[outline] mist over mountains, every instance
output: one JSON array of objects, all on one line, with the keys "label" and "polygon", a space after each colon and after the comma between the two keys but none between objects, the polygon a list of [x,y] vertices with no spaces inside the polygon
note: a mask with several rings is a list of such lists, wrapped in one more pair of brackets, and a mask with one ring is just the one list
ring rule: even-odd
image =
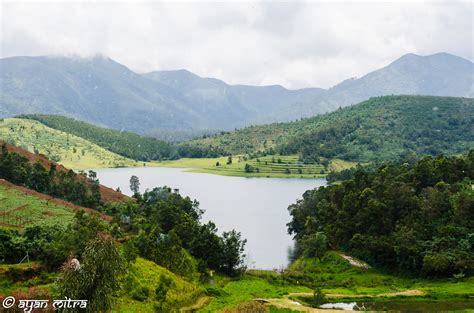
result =
[{"label": "mist over mountains", "polygon": [[313,88],[289,90],[281,86],[259,86],[231,85],[214,78],[203,78],[185,70],[167,71],[157,71],[144,74],[138,74],[107,57],[84,58],[50,57],[13,57],[0,59],[0,116],[5,117],[36,113],[65,115],[102,126],[158,136],[164,134],[184,132],[188,134],[213,130],[229,130],[250,125],[272,122],[287,121],[315,115],[360,102],[375,96],[404,94],[469,97],[474,97],[474,63],[454,55],[440,53],[428,56],[406,54],[385,67],[359,78],[349,79],[329,89]]}]

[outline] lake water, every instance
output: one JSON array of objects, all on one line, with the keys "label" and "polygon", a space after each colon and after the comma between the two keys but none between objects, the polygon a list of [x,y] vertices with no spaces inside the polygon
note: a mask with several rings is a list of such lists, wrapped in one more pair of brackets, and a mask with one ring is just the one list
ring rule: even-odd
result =
[{"label": "lake water", "polygon": [[385,311],[403,313],[408,313],[447,312],[454,312],[474,309],[474,300],[465,299],[467,300],[453,301],[391,301],[369,302],[334,303],[329,303],[319,306],[319,308],[328,309],[336,309],[350,311],[363,311],[367,310],[381,312]]},{"label": "lake water", "polygon": [[204,222],[211,220],[216,224],[220,232],[235,229],[241,232],[247,243],[248,266],[252,268],[267,269],[279,268],[288,264],[287,253],[288,249],[292,244],[292,239],[287,233],[286,224],[291,220],[287,210],[290,204],[301,198],[303,193],[307,190],[326,185],[325,179],[250,178],[221,176],[216,175],[186,172],[182,169],[170,168],[119,168],[115,169],[103,169],[95,170],[101,183],[114,189],[118,187],[125,193],[130,195],[129,180],[132,175],[139,176],[141,192],[154,187],[167,185],[172,188],[178,188],[181,195],[188,196],[199,201],[201,209],[205,210],[203,217]]}]

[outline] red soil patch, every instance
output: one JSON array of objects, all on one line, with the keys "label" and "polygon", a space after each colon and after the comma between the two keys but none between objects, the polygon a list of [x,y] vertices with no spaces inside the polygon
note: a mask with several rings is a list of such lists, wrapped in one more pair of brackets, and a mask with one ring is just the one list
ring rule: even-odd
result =
[{"label": "red soil patch", "polygon": [[93,209],[89,208],[85,208],[63,200],[49,196],[21,186],[16,185],[12,183],[2,179],[0,179],[0,185],[12,189],[19,191],[25,194],[34,196],[38,198],[43,199],[49,202],[66,207],[76,210],[84,210],[85,212],[92,213],[100,214],[100,217],[104,220],[108,221],[113,220],[111,216],[101,213]]},{"label": "red soil patch", "polygon": [[[0,146],[6,145],[8,152],[14,152],[28,159],[32,163],[40,162],[39,163],[48,170],[49,170],[53,164],[56,165],[56,170],[66,172],[71,171],[62,165],[48,159],[45,155],[41,154],[36,154],[29,151],[25,149],[12,145],[0,140]],[[106,203],[122,201],[130,198],[122,194],[123,193],[118,192],[111,188],[101,185],[99,185],[102,200]],[[87,179],[83,175],[76,174],[76,179],[87,182]]]}]

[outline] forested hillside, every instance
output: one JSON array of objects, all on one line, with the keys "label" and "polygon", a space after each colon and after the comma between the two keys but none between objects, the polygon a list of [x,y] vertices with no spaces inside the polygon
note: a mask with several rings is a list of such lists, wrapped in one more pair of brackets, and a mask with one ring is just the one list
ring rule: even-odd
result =
[{"label": "forested hillside", "polygon": [[466,151],[474,145],[474,100],[467,98],[420,96],[385,96],[372,99],[350,107],[340,109],[334,112],[294,122],[250,127],[230,133],[220,134],[183,144],[191,152],[193,147],[196,154],[213,155],[217,153],[228,154],[251,153],[255,151],[261,151],[265,153],[300,154],[303,159],[309,162],[317,161],[321,158],[335,158],[363,162],[378,160],[394,160],[400,157],[424,155],[435,155],[440,153],[453,154]]},{"label": "forested hillside", "polygon": [[48,115],[36,114],[34,115],[23,115],[19,118],[35,120],[49,127],[69,133],[85,139],[102,147],[108,150],[131,159],[143,161],[155,160],[172,158],[174,152],[173,147],[169,144],[154,138],[141,136],[134,133],[99,127],[78,120],[57,115]]},{"label": "forested hillside", "polygon": [[314,256],[315,248],[326,237],[332,249],[339,249],[366,261],[374,266],[395,272],[404,272],[416,275],[435,276],[470,275],[474,270],[474,193],[473,189],[474,171],[474,149],[467,154],[457,157],[426,157],[414,163],[389,163],[374,169],[361,167],[355,171],[354,178],[332,186],[306,191],[302,200],[288,207],[293,220],[288,225],[288,232],[294,235],[297,243],[297,255]]},{"label": "forested hillside", "polygon": [[14,118],[0,120],[0,139],[36,154],[43,154],[51,160],[60,163],[68,168],[77,169],[87,169],[105,167],[117,167],[142,165],[142,162],[137,162],[113,152],[90,141],[65,131],[58,130],[47,126],[35,120]]}]

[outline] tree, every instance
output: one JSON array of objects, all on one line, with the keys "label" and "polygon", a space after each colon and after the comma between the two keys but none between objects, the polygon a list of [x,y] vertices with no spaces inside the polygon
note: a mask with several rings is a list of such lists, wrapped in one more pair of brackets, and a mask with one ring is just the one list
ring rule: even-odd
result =
[{"label": "tree", "polygon": [[317,257],[321,262],[321,258],[326,254],[328,242],[326,235],[322,232],[317,232],[307,236],[303,240],[303,249],[306,256],[311,257]]},{"label": "tree", "polygon": [[130,179],[130,189],[134,194],[138,194],[139,192],[140,185],[139,178],[137,176],[133,175]]},{"label": "tree", "polygon": [[244,171],[245,169],[245,172],[250,173],[254,171],[254,168],[250,165],[247,163],[245,165]]},{"label": "tree", "polygon": [[87,312],[103,312],[111,310],[114,293],[120,289],[120,280],[125,270],[125,262],[118,250],[115,242],[111,236],[101,232],[96,238],[89,242],[85,249],[81,263],[76,258],[71,258],[63,265],[60,277],[57,284],[58,299],[70,298],[75,299],[88,300]]},{"label": "tree", "polygon": [[232,164],[232,156],[229,156],[227,160],[227,163],[225,164],[229,165]]},{"label": "tree", "polygon": [[224,232],[222,236],[222,261],[221,270],[225,273],[232,276],[238,275],[245,270],[244,263],[245,254],[244,253],[245,249],[246,239],[241,239],[241,233],[234,230],[228,232]]}]

